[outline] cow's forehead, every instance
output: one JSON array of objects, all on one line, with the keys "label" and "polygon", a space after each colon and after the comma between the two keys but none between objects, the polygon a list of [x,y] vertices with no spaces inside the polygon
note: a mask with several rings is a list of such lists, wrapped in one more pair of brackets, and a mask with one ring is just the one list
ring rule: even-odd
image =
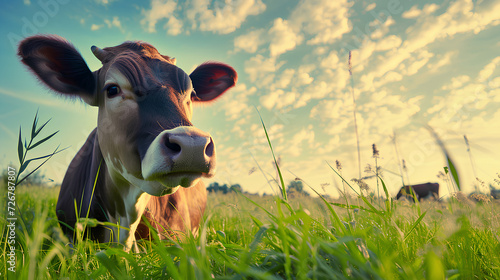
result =
[{"label": "cow's forehead", "polygon": [[172,87],[174,91],[181,92],[188,90],[192,87],[189,77],[184,71],[173,64],[173,60],[170,57],[162,55],[153,47],[147,43],[133,42],[127,42],[119,46],[104,49],[108,55],[103,62],[103,71],[101,71],[102,79],[106,80],[108,72],[118,71],[125,76],[135,90],[147,92],[156,88],[164,86]]},{"label": "cow's forehead", "polygon": [[125,42],[120,45],[114,47],[110,47],[104,48],[105,53],[105,57],[103,59],[103,63],[108,62],[118,55],[122,55],[126,53],[134,53],[141,57],[149,59],[154,59],[163,60],[172,64],[174,64],[174,59],[172,59],[168,56],[160,54],[157,49],[150,44],[138,41],[133,42]]}]

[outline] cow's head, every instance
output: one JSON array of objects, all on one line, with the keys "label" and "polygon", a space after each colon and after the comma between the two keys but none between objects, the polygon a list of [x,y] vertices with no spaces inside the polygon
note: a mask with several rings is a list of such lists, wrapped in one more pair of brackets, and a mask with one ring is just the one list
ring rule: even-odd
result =
[{"label": "cow's head", "polygon": [[179,186],[186,187],[194,186],[201,177],[212,177],[215,171],[215,146],[210,135],[192,126],[192,103],[212,101],[234,85],[237,79],[237,74],[231,67],[218,63],[206,63],[199,66],[189,75],[175,65],[175,59],[162,55],[150,44],[139,42],[127,42],[115,47],[101,49],[93,46],[91,51],[104,65],[99,70],[92,72],[76,49],[64,39],[56,36],[34,36],[23,40],[19,47],[19,55],[24,63],[51,89],[63,95],[79,97],[90,105],[99,107],[98,126],[98,134],[99,145],[110,175],[115,183],[130,183],[140,188],[147,193],[157,196],[175,192]]}]

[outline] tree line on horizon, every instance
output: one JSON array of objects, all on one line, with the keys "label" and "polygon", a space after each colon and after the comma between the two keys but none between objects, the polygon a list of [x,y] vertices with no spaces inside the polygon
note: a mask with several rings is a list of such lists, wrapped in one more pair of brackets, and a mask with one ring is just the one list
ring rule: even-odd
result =
[{"label": "tree line on horizon", "polygon": [[[243,193],[248,194],[249,192],[243,190],[240,184],[234,184],[230,185],[226,184],[222,184],[222,185],[217,182],[213,182],[206,188],[209,193],[219,193],[223,194],[234,193]],[[287,187],[287,194],[292,196],[297,195],[309,196],[310,194],[304,190],[304,186],[302,181],[295,180],[290,182]],[[263,196],[267,195],[265,192]]]}]

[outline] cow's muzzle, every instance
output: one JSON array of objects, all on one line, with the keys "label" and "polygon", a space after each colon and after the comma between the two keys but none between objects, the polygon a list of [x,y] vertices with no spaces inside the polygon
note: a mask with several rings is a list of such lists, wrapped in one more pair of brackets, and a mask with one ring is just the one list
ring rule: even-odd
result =
[{"label": "cow's muzzle", "polygon": [[182,126],[169,130],[165,130],[157,136],[148,149],[145,156],[142,161],[142,174],[144,179],[148,181],[158,181],[168,188],[174,188],[179,186],[186,187],[191,187],[202,177],[211,177],[215,174],[216,158],[215,145],[210,135],[192,126]]}]

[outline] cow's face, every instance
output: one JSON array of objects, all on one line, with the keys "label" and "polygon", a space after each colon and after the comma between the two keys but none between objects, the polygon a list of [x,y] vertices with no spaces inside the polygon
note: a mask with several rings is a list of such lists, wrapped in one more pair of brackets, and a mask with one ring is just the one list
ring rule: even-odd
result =
[{"label": "cow's face", "polygon": [[192,102],[212,101],[236,83],[236,73],[231,67],[216,63],[204,63],[188,75],[175,65],[175,60],[159,54],[155,48],[145,43],[128,42],[116,47],[101,49],[93,47],[92,51],[103,64],[102,68],[92,73],[76,50],[62,38],[37,36],[29,38],[21,43],[19,53],[25,63],[51,88],[63,94],[78,95],[86,102],[99,108],[97,136],[100,148],[110,175],[116,184],[129,183],[152,195],[160,195],[172,193],[179,187],[191,187],[202,177],[211,177],[215,171],[215,146],[210,135],[192,126]]}]

